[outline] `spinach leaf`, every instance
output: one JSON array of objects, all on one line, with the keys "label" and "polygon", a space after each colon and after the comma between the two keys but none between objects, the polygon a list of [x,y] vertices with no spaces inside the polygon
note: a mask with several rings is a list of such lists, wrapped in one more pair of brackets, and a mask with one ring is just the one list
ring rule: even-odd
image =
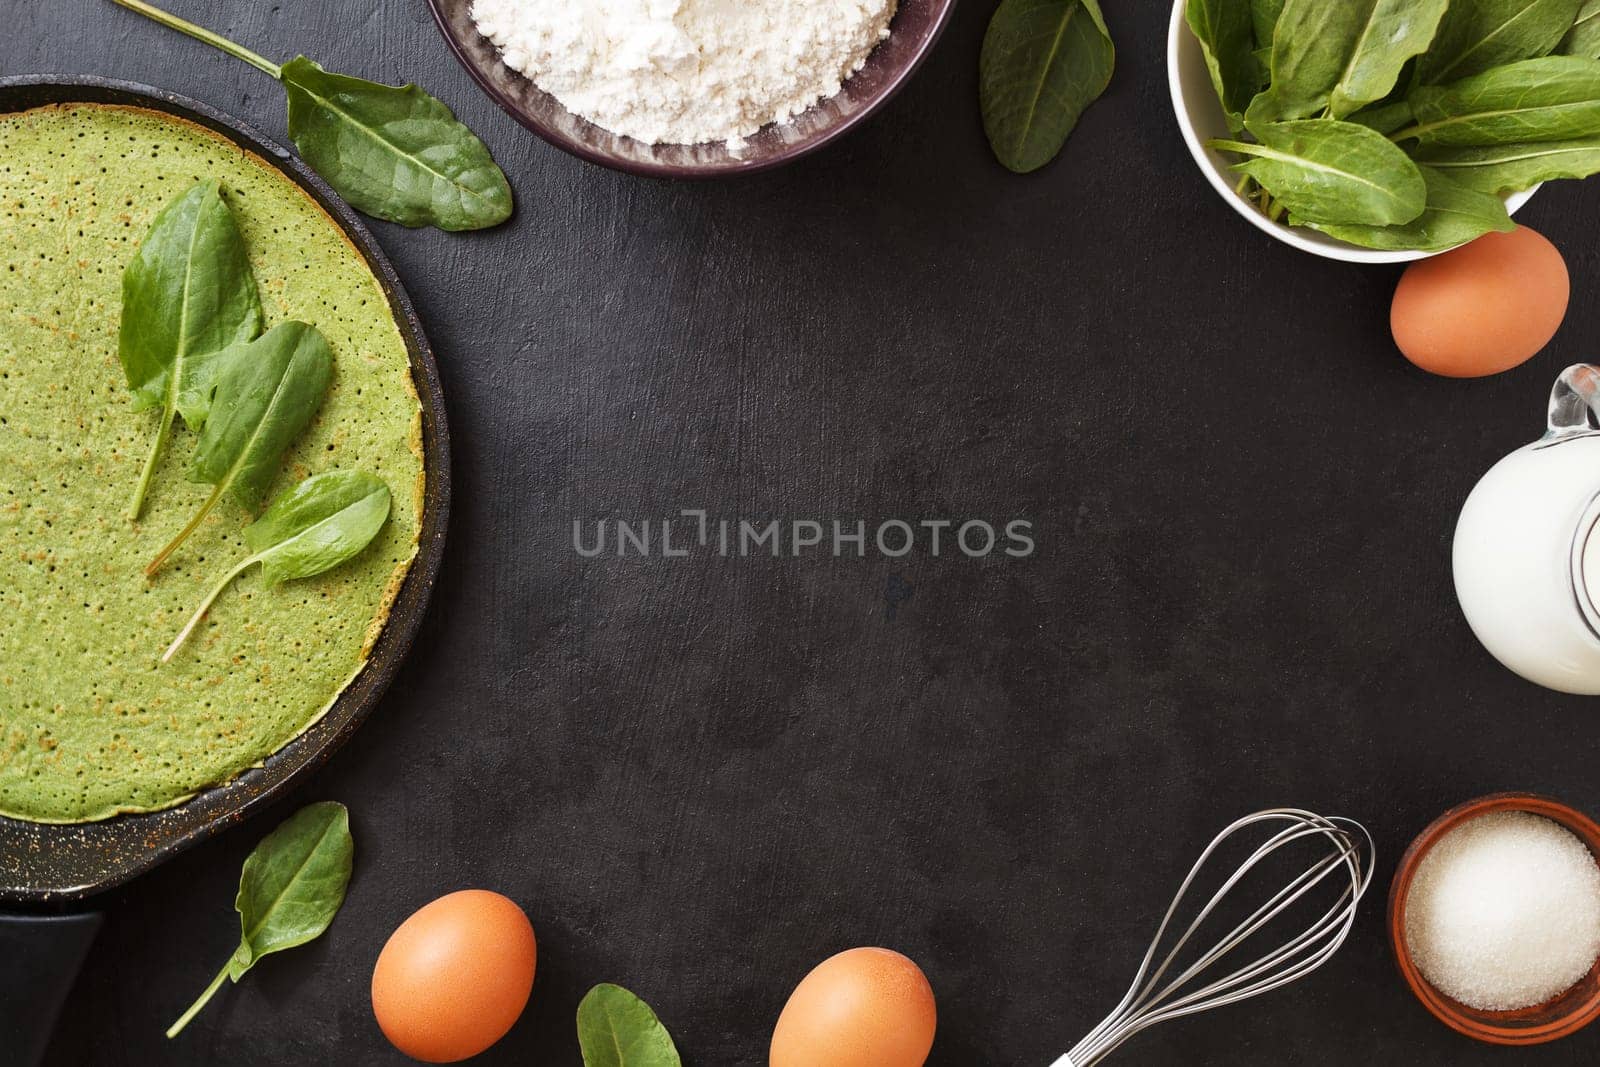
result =
[{"label": "spinach leaf", "polygon": [[1563,54],[1581,56],[1592,59],[1600,59],[1600,0],[1584,0],[1573,25],[1555,50]]},{"label": "spinach leaf", "polygon": [[1407,61],[1426,50],[1446,9],[1446,0],[1287,0],[1277,21],[1272,44],[1270,89],[1249,109],[1252,122],[1299,118],[1325,112],[1338,119],[1389,94]]},{"label": "spinach leaf", "polygon": [[1341,118],[1365,105],[1384,99],[1394,88],[1406,63],[1427,50],[1447,9],[1448,0],[1372,0],[1368,14],[1338,80],[1331,90],[1329,108],[1332,117]]},{"label": "spinach leaf", "polygon": [[681,1060],[669,1033],[649,1006],[642,1000],[624,988],[610,984],[600,984],[591,989],[580,1003],[577,1013],[577,1030],[584,1067],[681,1067]]},{"label": "spinach leaf", "polygon": [[1475,146],[1570,139],[1600,135],[1600,61],[1570,56],[1551,56],[1511,63],[1444,86],[1420,86],[1410,97],[1415,123],[1392,134],[1395,140],[1416,139],[1420,145]]},{"label": "spinach leaf", "polygon": [[211,999],[226,978],[236,982],[263,956],[312,941],[327,929],[343,903],[352,868],[354,849],[345,806],[335,802],[317,802],[302,808],[261,841],[244,863],[235,907],[240,917],[241,941],[235,953],[202,994],[165,1033],[169,1039],[175,1037]]},{"label": "spinach leaf", "polygon": [[1276,24],[1284,5],[1285,0],[1251,0],[1251,10],[1254,39],[1257,49],[1265,49],[1269,51],[1273,40]]},{"label": "spinach leaf", "polygon": [[1356,123],[1375,130],[1387,136],[1404,127],[1414,123],[1415,118],[1409,99],[1402,98],[1391,102],[1370,105],[1346,117],[1346,121]]},{"label": "spinach leaf", "polygon": [[225,495],[249,510],[258,506],[286,451],[312,419],[331,381],[333,361],[325,339],[313,326],[293,321],[279,324],[254,341],[231,347],[217,356],[220,366],[211,410],[190,465],[189,480],[214,485],[214,491],[186,527],[146,566],[146,577],[153,575],[173,552],[191,534]]},{"label": "spinach leaf", "polygon": [[449,232],[485,228],[507,220],[513,208],[510,186],[483,143],[456,119],[447,106],[415,85],[394,87],[325,71],[303,55],[282,66],[280,77],[288,96],[288,133],[307,162],[361,212],[408,226],[432,225]]},{"label": "spinach leaf", "polygon": [[384,481],[366,472],[333,470],[308,478],[277,497],[262,515],[244,530],[244,538],[252,553],[230,570],[213,586],[161,659],[166,663],[182,647],[222,590],[247,568],[260,562],[263,579],[271,584],[311,577],[336,567],[360,553],[380,531],[389,516],[392,495]]},{"label": "spinach leaf", "polygon": [[1435,84],[1471,76],[1511,62],[1545,55],[1552,51],[1574,25],[1581,0],[1455,0],[1449,6],[1433,44],[1420,62],[1417,73],[1420,84]]},{"label": "spinach leaf", "polygon": [[123,274],[119,358],[134,398],[133,411],[161,408],[157,433],[134,493],[127,517],[137,520],[160,455],[169,436],[175,414],[181,413],[190,430],[199,430],[206,419],[215,369],[214,352],[254,337],[260,329],[262,311],[241,235],[215,181],[199,182],[161,210]]},{"label": "spinach leaf", "polygon": [[1002,0],[989,24],[982,47],[979,66],[980,103],[986,135],[1001,164],[1021,174],[1040,168],[1057,155],[1084,110],[1107,88],[1114,66],[1115,50],[1096,0]]},{"label": "spinach leaf", "polygon": [[1442,171],[1463,184],[1485,192],[1500,194],[1522,191],[1545,181],[1564,178],[1582,178],[1600,172],[1600,136],[1572,140],[1473,147],[1448,147],[1418,150],[1417,158],[1419,162]]},{"label": "spinach leaf", "polygon": [[279,496],[265,512],[243,532],[246,543],[263,566],[263,579],[272,584],[314,576],[342,563],[360,552],[376,535],[388,517],[391,501],[389,489],[382,480],[367,472],[333,470],[308,478]]},{"label": "spinach leaf", "polygon": [[376,217],[411,227],[429,225],[452,231],[485,228],[504,222],[514,209],[511,188],[486,147],[443,103],[415,85],[395,87],[328,72],[302,55],[280,66],[230,40],[139,0],[114,0],[118,4],[222,50],[279,80],[288,95],[288,132],[308,164],[357,209]]},{"label": "spinach leaf", "polygon": [[1213,85],[1222,104],[1230,126],[1235,131],[1242,129],[1244,111],[1264,83],[1263,72],[1254,54],[1255,49],[1250,0],[1187,0],[1186,17],[1188,25],[1200,43]]},{"label": "spinach leaf", "polygon": [[[1421,171],[1427,186],[1427,204],[1422,214],[1408,223],[1382,227],[1311,223],[1304,224],[1346,242],[1368,248],[1437,251],[1455,247],[1491,231],[1509,231],[1515,227],[1500,197],[1471,188],[1430,167],[1422,166]],[[1290,216],[1290,225],[1302,224],[1302,220]]]},{"label": "spinach leaf", "polygon": [[1398,146],[1372,129],[1353,123],[1330,119],[1308,119],[1252,126],[1261,144],[1219,140],[1207,142],[1212,148],[1239,153],[1248,158],[1233,168],[1251,176],[1287,211],[1305,222],[1382,226],[1410,222],[1424,211],[1427,189],[1418,167]]}]

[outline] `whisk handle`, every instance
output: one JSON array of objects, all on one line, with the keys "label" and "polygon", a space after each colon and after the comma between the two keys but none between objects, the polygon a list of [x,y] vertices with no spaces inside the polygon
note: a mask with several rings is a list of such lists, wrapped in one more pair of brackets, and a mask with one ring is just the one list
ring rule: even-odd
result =
[{"label": "whisk handle", "polygon": [[1053,1067],[1078,1067],[1071,1058],[1070,1054],[1064,1054],[1050,1066]]}]

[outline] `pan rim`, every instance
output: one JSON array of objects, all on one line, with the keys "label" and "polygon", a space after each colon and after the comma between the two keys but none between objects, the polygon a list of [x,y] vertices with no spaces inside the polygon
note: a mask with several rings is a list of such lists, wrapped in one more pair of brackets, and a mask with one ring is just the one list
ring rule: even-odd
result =
[{"label": "pan rim", "polygon": [[416,553],[384,625],[365,662],[321,718],[255,766],[223,784],[207,788],[175,806],[155,812],[118,815],[98,822],[50,824],[0,817],[0,839],[36,837],[41,844],[40,869],[49,870],[52,840],[103,838],[104,862],[87,876],[32,886],[12,872],[0,872],[0,905],[45,905],[74,902],[120,886],[271,804],[321,766],[371,714],[399,670],[420,629],[442,564],[451,499],[451,471],[447,417],[439,372],[428,337],[398,273],[367,226],[337,194],[302,161],[252,126],[210,105],[178,93],[137,82],[84,74],[26,74],[0,76],[0,98],[33,89],[53,96],[17,106],[2,98],[0,115],[53,104],[85,103],[142,106],[194,122],[250,151],[302,188],[339,228],[377,278],[407,349],[412,378],[422,415],[424,490]]}]

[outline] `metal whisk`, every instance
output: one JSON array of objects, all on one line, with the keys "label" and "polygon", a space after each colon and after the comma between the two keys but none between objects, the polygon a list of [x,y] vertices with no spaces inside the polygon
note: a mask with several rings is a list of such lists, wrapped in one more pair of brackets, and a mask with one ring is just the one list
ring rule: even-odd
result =
[{"label": "metal whisk", "polygon": [[[1309,974],[1330,959],[1347,938],[1373,874],[1374,845],[1368,831],[1354,820],[1325,817],[1300,809],[1273,809],[1246,816],[1227,827],[1208,845],[1178,890],[1125,997],[1115,1010],[1052,1067],[1092,1067],[1134,1035],[1155,1024],[1238,1002],[1274,990]],[[1179,957],[1199,928],[1263,861],[1299,841],[1318,856],[1307,869],[1282,886],[1212,947],[1169,979]],[[1213,854],[1234,836],[1261,830],[1269,834],[1211,896],[1159,963],[1154,964],[1189,890]],[[1240,945],[1304,898],[1312,915],[1318,906],[1313,893],[1326,894],[1333,902],[1296,935],[1226,974],[1223,962]]]}]

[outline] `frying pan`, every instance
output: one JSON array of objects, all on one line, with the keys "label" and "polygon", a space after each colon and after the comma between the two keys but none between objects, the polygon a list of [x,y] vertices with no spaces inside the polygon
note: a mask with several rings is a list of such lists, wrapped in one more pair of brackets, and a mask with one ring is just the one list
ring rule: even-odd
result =
[{"label": "frying pan", "polygon": [[170,114],[198,124],[251,151],[305,190],[337,223],[377,277],[404,338],[421,406],[426,484],[418,552],[365,667],[318,722],[257,767],[172,809],[84,824],[43,825],[0,817],[0,902],[22,913],[0,916],[0,1050],[6,1059],[19,1048],[24,1066],[35,1061],[100,919],[96,913],[72,913],[74,903],[130,880],[181,851],[245,819],[323,763],[369,715],[396,672],[419,627],[440,566],[449,509],[450,473],[446,417],[437,367],[417,315],[394,270],[363,223],[305,164],[248,126],[200,102],[149,86],[90,76],[21,76],[0,78],[0,114],[51,104],[82,102],[137,106]]}]

